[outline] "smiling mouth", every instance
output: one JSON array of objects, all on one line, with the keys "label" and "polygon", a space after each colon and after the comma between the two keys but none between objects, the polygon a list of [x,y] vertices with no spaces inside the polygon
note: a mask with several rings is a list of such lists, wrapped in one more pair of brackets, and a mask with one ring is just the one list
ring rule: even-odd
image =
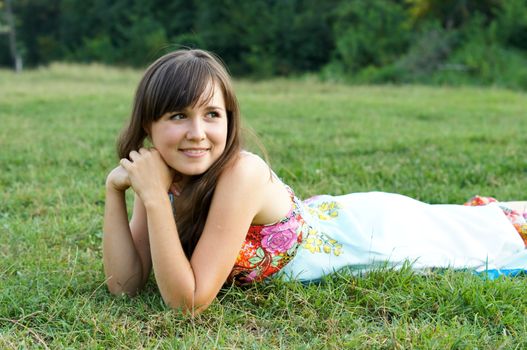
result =
[{"label": "smiling mouth", "polygon": [[190,148],[188,149],[180,149],[181,152],[190,157],[199,157],[207,153],[210,149],[208,148],[198,148],[200,149],[194,148]]}]

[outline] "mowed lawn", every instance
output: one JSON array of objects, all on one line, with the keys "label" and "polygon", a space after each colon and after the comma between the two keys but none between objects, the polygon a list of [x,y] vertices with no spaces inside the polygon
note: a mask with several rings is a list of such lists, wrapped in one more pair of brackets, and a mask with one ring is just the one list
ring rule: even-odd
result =
[{"label": "mowed lawn", "polygon": [[[527,277],[490,281],[467,272],[442,271],[423,275],[404,268],[400,271],[382,269],[363,276],[336,275],[317,285],[275,282],[246,288],[226,287],[207,311],[194,318],[166,309],[152,279],[143,293],[136,298],[112,297],[105,288],[101,256],[102,216],[104,205],[104,183],[107,172],[117,164],[114,141],[130,112],[135,87],[141,75],[139,71],[90,66],[53,65],[48,68],[16,74],[0,70],[0,348],[174,348],[193,349],[412,348],[472,348],[487,349],[527,347]],[[246,129],[252,129],[267,149],[273,169],[304,198],[321,193],[339,194],[376,190],[401,193],[432,203],[462,203],[474,194],[489,195],[504,200],[527,199],[527,93],[490,88],[403,86],[346,86],[308,79],[260,81],[235,81]],[[248,148],[258,152],[255,139],[247,133]]]}]

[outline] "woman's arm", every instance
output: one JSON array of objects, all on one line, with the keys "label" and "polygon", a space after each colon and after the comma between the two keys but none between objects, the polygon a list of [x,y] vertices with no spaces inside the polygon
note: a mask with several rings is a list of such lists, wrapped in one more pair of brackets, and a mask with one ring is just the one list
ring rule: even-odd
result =
[{"label": "woman's arm", "polygon": [[133,296],[146,283],[151,267],[150,254],[148,244],[148,234],[146,224],[146,215],[144,207],[139,197],[135,196],[133,215],[129,225],[125,200],[125,191],[130,186],[128,176],[124,168],[119,166],[108,175],[106,186],[106,198],[103,233],[103,262],[108,287],[111,293],[116,294],[126,293]]},{"label": "woman's arm", "polygon": [[152,180],[157,177],[152,175],[151,169],[158,168],[160,157],[156,150],[142,151],[138,154],[130,155],[134,163],[126,161],[122,164],[130,174],[132,184],[141,197],[145,207],[146,212],[153,268],[159,289],[164,300],[169,306],[194,312],[203,310],[212,302],[230,273],[252,220],[262,207],[266,186],[270,181],[269,170],[266,164],[257,157],[242,157],[223,172],[218,181],[204,229],[190,261],[186,257],[179,238],[169,199],[166,193],[168,185],[161,186],[162,181]]},{"label": "woman's arm", "polygon": [[151,239],[151,250],[154,270],[160,291],[166,303],[172,307],[188,309],[197,312],[204,310],[214,299],[230,273],[252,220],[262,207],[265,188],[265,182],[269,181],[269,170],[266,164],[256,164],[252,161],[246,159],[238,161],[232,168],[226,169],[220,178],[217,185],[203,232],[190,260],[186,258],[174,225],[164,225],[160,219],[171,214],[168,202],[164,203],[156,202],[146,205]]}]

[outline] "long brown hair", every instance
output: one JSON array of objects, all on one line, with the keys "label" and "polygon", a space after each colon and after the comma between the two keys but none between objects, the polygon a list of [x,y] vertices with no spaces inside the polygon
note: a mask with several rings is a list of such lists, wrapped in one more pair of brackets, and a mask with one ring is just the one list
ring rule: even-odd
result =
[{"label": "long brown hair", "polygon": [[232,86],[230,77],[220,59],[208,52],[201,50],[179,50],[167,54],[161,57],[148,67],[138,86],[135,96],[131,119],[120,135],[117,145],[117,153],[120,158],[127,158],[130,152],[141,148],[148,135],[147,131],[152,123],[166,113],[185,109],[196,105],[206,90],[209,83],[214,82],[222,89],[227,113],[227,138],[225,150],[206,172],[200,175],[192,176],[177,199],[177,208],[176,223],[181,242],[189,259],[203,231],[218,178],[221,173],[239,154],[241,149],[240,132],[240,113],[238,103]]}]

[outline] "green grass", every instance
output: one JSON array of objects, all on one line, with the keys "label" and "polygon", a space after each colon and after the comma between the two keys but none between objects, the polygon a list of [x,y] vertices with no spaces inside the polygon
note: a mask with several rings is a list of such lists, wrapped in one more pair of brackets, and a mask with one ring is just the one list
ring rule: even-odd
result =
[{"label": "green grass", "polygon": [[[114,141],[129,112],[139,72],[92,66],[55,66],[18,75],[0,70],[0,348],[241,348],[477,348],[527,348],[527,298],[525,278],[486,280],[466,272],[433,273],[424,277],[407,269],[400,271],[380,270],[363,277],[333,276],[321,285],[303,286],[299,284],[275,282],[244,288],[232,287],[224,289],[208,311],[193,319],[165,308],[153,281],[138,298],[112,297],[105,288],[100,249],[105,175],[116,163]],[[357,191],[379,190],[402,193],[432,203],[460,203],[475,194],[492,195],[504,200],[527,199],[527,94],[490,88],[399,86],[345,86],[313,81],[275,80],[257,83],[237,80],[236,85],[247,127],[254,129],[268,150],[274,170],[304,198],[319,193],[340,194]]]}]

